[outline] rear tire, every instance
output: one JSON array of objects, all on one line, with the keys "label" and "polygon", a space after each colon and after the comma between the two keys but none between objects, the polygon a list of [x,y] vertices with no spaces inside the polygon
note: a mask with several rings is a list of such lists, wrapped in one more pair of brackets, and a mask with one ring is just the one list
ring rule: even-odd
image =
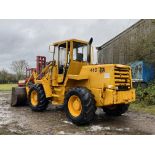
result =
[{"label": "rear tire", "polygon": [[[46,110],[46,109],[48,105],[48,100],[46,98],[44,90],[42,85],[41,84],[37,85],[39,84],[35,85],[32,85],[34,86],[30,89],[29,96],[29,104],[32,110],[38,112],[38,111],[42,111]],[[36,103],[37,104],[32,103],[32,96],[33,98],[32,94],[35,92],[37,96]]]},{"label": "rear tire", "polygon": [[103,110],[107,115],[112,116],[120,116],[128,110],[129,104],[117,104],[119,105],[115,105],[104,107],[103,106]]},{"label": "rear tire", "polygon": [[[82,125],[91,123],[93,121],[95,114],[95,109],[96,111],[95,105],[95,101],[93,96],[89,90],[85,88],[78,87],[76,88],[71,88],[67,93],[65,97],[64,105],[66,114],[66,117],[75,124],[78,125]],[[70,107],[71,104],[80,104],[76,106],[78,107],[81,106],[81,108],[78,108],[80,109],[76,111],[76,109]],[[76,101],[75,99],[76,97]]]}]

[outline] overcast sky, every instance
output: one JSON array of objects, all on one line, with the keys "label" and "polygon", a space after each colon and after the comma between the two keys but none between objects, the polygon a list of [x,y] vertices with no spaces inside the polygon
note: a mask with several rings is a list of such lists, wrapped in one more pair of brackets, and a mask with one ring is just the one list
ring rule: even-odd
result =
[{"label": "overcast sky", "polygon": [[49,43],[66,39],[75,38],[85,40],[89,40],[92,36],[94,40],[93,46],[99,46],[106,42],[139,20],[134,19],[116,20],[118,19],[113,20],[104,19],[106,20],[0,20],[0,69],[4,68],[10,72],[10,65],[12,61],[17,60],[24,59],[28,62],[31,67],[35,67],[35,59],[37,55],[43,55],[47,56],[48,60],[50,60],[51,56],[48,52],[48,47]]}]

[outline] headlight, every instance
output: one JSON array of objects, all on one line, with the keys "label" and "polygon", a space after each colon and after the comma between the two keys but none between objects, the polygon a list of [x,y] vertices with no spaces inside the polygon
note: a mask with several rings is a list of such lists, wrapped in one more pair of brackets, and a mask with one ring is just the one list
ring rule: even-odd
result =
[{"label": "headlight", "polygon": [[118,90],[118,87],[115,87],[116,90]]},{"label": "headlight", "polygon": [[108,85],[109,90],[110,89],[114,88],[114,86],[112,85]]}]

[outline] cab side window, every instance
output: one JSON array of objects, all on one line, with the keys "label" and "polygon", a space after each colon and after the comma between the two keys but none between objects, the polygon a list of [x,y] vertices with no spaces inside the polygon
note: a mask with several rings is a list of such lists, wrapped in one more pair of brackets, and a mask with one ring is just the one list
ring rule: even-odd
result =
[{"label": "cab side window", "polygon": [[76,42],[73,42],[73,60],[78,61],[87,61],[87,52],[88,48],[87,50],[87,45],[80,43],[80,44]]}]

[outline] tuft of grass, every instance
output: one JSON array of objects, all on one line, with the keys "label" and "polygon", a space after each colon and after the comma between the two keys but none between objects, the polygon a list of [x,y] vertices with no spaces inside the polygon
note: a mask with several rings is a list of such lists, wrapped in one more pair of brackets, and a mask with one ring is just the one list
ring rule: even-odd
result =
[{"label": "tuft of grass", "polygon": [[18,85],[16,84],[0,84],[0,91],[11,91],[12,89],[12,87],[16,87]]},{"label": "tuft of grass", "polygon": [[147,106],[149,105],[139,104],[131,104],[130,107],[130,109],[135,111],[147,113],[155,115],[155,105],[151,105]]}]

